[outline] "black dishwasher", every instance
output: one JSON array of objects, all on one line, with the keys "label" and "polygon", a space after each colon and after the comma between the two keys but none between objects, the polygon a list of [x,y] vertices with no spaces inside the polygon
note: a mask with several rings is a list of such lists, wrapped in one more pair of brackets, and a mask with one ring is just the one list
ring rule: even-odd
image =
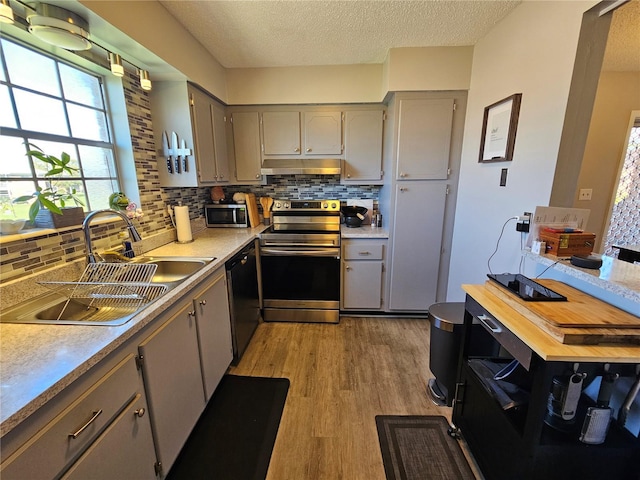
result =
[{"label": "black dishwasher", "polygon": [[258,325],[260,317],[258,290],[256,252],[253,242],[244,248],[237,254],[225,263],[227,278],[233,347],[233,360],[232,364],[236,365],[240,360]]}]

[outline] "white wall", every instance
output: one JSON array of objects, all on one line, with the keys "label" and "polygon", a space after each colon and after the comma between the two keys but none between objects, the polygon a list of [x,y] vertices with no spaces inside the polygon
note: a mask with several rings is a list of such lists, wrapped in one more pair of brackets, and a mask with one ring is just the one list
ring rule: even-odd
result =
[{"label": "white wall", "polygon": [[382,64],[363,64],[361,65],[312,66],[261,68],[227,69],[228,105],[328,103],[355,103],[380,102],[385,94],[381,90]]},{"label": "white wall", "polygon": [[[503,225],[510,217],[534,210],[537,205],[548,205],[570,84],[582,14],[597,2],[533,2],[522,3],[475,46],[467,111],[449,277],[447,301],[462,301],[465,297],[460,285],[467,283],[484,283],[488,272],[487,261],[494,250]],[[488,164],[478,164],[479,149],[484,107],[515,93],[523,93],[513,161]],[[507,224],[498,251],[491,261],[491,269],[494,273],[519,272],[521,234],[515,230],[515,220]],[[498,186],[502,167],[509,169],[506,187]]]},{"label": "white wall", "polygon": [[421,91],[468,90],[470,85],[473,50],[473,46],[464,46],[460,47],[417,47],[393,48],[389,50],[385,63],[384,92],[393,91]]}]

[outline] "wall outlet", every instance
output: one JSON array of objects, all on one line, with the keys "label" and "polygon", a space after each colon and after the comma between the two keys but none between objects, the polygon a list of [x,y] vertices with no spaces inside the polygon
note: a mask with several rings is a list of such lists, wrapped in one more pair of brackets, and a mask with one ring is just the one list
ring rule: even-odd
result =
[{"label": "wall outlet", "polygon": [[578,200],[581,201],[588,201],[592,199],[592,196],[593,190],[589,188],[590,189],[580,189],[579,192],[579,196]]}]

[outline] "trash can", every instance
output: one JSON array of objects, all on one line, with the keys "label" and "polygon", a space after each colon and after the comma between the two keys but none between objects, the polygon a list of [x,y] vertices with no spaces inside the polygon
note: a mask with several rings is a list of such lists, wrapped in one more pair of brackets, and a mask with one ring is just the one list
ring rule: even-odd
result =
[{"label": "trash can", "polygon": [[441,406],[451,406],[455,392],[455,386],[459,354],[462,347],[462,337],[464,326],[464,316],[465,306],[464,302],[446,302],[434,304],[429,307],[428,316],[430,323],[430,350],[429,357],[430,369],[435,377],[428,380],[427,392],[435,404]]}]

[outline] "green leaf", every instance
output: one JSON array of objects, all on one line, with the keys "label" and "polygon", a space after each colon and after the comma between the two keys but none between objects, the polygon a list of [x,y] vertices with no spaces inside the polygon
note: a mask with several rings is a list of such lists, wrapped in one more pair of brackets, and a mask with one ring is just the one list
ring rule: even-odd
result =
[{"label": "green leaf", "polygon": [[31,223],[35,225],[35,219],[40,209],[40,203],[37,201],[32,203],[29,209],[29,218],[31,222]]},{"label": "green leaf", "polygon": [[43,176],[47,177],[55,175],[58,175],[64,172],[66,170],[62,168],[54,168],[50,170]]},{"label": "green leaf", "polygon": [[60,208],[51,201],[46,198],[40,198],[40,202],[42,203],[42,206],[54,213],[58,214],[62,214],[62,212]]},{"label": "green leaf", "polygon": [[34,198],[35,194],[31,195],[20,196],[12,201],[14,203],[21,203],[26,202]]}]

